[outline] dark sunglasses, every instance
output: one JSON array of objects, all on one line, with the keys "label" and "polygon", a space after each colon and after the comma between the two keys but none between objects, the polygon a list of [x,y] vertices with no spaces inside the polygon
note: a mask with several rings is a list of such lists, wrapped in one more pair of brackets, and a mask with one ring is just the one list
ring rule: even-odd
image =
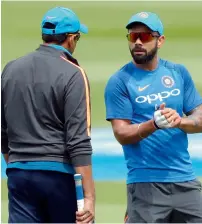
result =
[{"label": "dark sunglasses", "polygon": [[149,32],[141,32],[135,33],[137,32],[132,32],[126,35],[126,36],[128,40],[129,41],[133,43],[135,43],[139,37],[139,39],[140,39],[142,43],[144,43],[152,41],[154,38],[159,37],[160,37],[159,35],[155,35]]}]

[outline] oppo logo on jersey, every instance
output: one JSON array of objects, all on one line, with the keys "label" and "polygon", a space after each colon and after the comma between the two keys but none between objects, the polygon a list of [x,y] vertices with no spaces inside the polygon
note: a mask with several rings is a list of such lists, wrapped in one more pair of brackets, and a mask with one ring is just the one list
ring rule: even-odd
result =
[{"label": "oppo logo on jersey", "polygon": [[157,100],[162,101],[163,101],[163,99],[171,97],[169,96],[174,96],[174,97],[179,95],[180,94],[180,90],[178,89],[174,89],[170,91],[164,91],[160,93],[143,96],[140,96],[135,99],[136,102],[139,103],[143,103],[148,102],[150,104],[155,101]]}]

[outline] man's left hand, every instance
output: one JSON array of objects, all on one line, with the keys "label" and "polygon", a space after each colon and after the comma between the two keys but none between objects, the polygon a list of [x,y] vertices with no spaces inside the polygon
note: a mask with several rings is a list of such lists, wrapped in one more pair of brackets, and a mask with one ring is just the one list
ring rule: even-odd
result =
[{"label": "man's left hand", "polygon": [[167,121],[170,125],[171,128],[178,128],[180,126],[181,120],[182,119],[179,114],[178,114],[176,110],[170,108],[166,108],[162,110],[161,111],[161,115],[164,115]]}]

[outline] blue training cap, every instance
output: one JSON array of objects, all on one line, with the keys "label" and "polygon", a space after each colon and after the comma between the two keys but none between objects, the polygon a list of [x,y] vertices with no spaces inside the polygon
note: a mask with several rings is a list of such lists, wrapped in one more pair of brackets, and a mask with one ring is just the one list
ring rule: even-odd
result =
[{"label": "blue training cap", "polygon": [[[79,19],[75,13],[71,10],[67,8],[61,7],[57,7],[48,11],[44,16],[42,20],[41,26],[43,35],[44,34],[54,34],[73,33],[80,32],[84,33],[88,33],[88,29],[85,25],[80,23]],[[56,26],[52,29],[48,28],[44,28],[44,26],[46,23],[50,23]]]},{"label": "blue training cap", "polygon": [[155,13],[149,12],[141,12],[132,16],[129,21],[127,25],[126,26],[127,30],[133,23],[137,23],[138,22],[143,24],[150,28],[153,31],[157,32],[161,35],[163,35],[164,30],[163,25],[160,19]]}]

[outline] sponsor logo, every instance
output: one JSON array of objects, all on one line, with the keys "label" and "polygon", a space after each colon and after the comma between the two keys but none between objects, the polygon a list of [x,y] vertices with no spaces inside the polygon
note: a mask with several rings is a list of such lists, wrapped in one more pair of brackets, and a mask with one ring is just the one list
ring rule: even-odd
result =
[{"label": "sponsor logo", "polygon": [[180,90],[178,89],[174,89],[170,91],[165,91],[158,93],[156,93],[144,96],[140,96],[135,99],[136,102],[139,103],[146,103],[146,102],[150,104],[153,102],[157,101],[158,99],[161,103],[164,99],[171,97],[174,97],[180,95]]},{"label": "sponsor logo", "polygon": [[138,90],[139,92],[140,90],[140,92],[145,90],[146,89],[151,85],[149,84],[143,87],[139,87]]}]

